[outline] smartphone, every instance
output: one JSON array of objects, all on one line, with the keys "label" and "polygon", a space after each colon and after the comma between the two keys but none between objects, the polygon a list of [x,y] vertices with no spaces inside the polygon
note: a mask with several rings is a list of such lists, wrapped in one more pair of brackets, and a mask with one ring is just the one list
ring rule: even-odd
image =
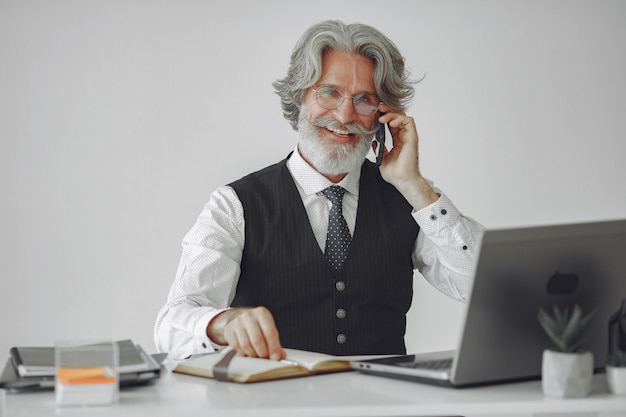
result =
[{"label": "smartphone", "polygon": [[385,128],[385,124],[380,123],[376,122],[378,123],[378,127],[376,132],[375,139],[378,144],[376,150],[376,165],[379,166],[381,165],[384,153],[386,133]]}]

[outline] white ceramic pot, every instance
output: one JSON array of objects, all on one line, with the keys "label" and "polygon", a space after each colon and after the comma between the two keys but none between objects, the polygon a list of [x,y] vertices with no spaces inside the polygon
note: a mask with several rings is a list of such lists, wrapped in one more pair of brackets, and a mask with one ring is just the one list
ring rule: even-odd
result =
[{"label": "white ceramic pot", "polygon": [[592,352],[588,351],[577,353],[566,353],[549,350],[543,351],[542,366],[542,385],[543,391],[546,396],[562,398],[571,398],[587,396],[591,391],[593,379],[593,356]]},{"label": "white ceramic pot", "polygon": [[617,395],[626,395],[626,367],[619,367],[607,365],[606,370],[607,381],[611,392]]}]

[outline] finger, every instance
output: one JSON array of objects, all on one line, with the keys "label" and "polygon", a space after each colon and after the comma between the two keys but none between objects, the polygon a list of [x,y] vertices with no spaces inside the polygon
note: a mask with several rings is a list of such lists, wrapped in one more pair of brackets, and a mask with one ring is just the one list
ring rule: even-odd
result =
[{"label": "finger", "polygon": [[274,360],[280,360],[285,358],[286,354],[280,342],[279,334],[275,324],[272,323],[271,325],[263,328],[263,333],[265,337],[265,342],[267,343],[268,357]]},{"label": "finger", "polygon": [[237,318],[236,326],[233,326],[236,336],[238,352],[252,357],[269,358],[278,360],[285,357],[285,353],[280,343],[279,336],[273,317],[267,308],[263,307],[258,307],[246,311]]},{"label": "finger", "polygon": [[406,115],[398,114],[394,114],[387,122],[390,129],[406,130],[410,129],[413,124],[414,126],[414,121],[412,117]]},{"label": "finger", "polygon": [[378,108],[379,111],[384,114],[385,113],[392,113],[397,112],[397,111],[391,108],[391,107],[384,103],[381,103]]},{"label": "finger", "polygon": [[264,314],[257,309],[251,309],[242,314],[238,319],[235,328],[239,349],[242,352],[247,356],[265,358],[269,357],[267,345],[260,323],[264,320],[262,316]]},{"label": "finger", "polygon": [[247,333],[244,328],[241,328],[237,322],[232,322],[229,326],[225,331],[224,335],[227,342],[230,347],[234,350],[241,356],[250,356],[253,354],[253,350],[251,350],[250,344],[248,340]]},{"label": "finger", "polygon": [[272,315],[266,307],[258,307],[259,313],[257,317],[259,321],[259,327],[261,330],[267,351],[269,359],[278,360],[285,358],[285,353],[280,342],[279,333]]},{"label": "finger", "polygon": [[258,307],[249,309],[237,310],[234,317],[229,321],[224,330],[224,337],[229,346],[243,356],[257,357],[264,358],[281,359],[285,357],[285,353],[280,343],[278,332],[272,315],[268,309],[264,307]]},{"label": "finger", "polygon": [[261,328],[259,323],[255,320],[254,322],[249,323],[247,327],[245,328],[246,332],[246,346],[245,348],[247,352],[251,352],[247,355],[254,357],[265,358],[269,358],[269,352],[267,343],[266,338],[262,329]]},{"label": "finger", "polygon": [[237,334],[237,332],[231,329],[227,330],[225,330],[224,335],[224,337],[229,347],[234,350],[241,356],[247,356],[245,352],[241,349],[239,341]]},{"label": "finger", "polygon": [[261,332],[251,310],[239,310],[236,316],[229,321],[224,330],[224,337],[227,343],[242,356],[258,357],[257,349],[263,357],[263,348],[257,345],[265,342],[259,341]]}]

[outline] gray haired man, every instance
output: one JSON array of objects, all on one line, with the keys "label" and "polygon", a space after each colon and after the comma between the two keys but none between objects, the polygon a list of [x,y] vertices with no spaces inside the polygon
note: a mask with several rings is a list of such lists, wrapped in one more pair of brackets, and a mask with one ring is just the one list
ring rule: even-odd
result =
[{"label": "gray haired man", "polygon": [[[285,116],[299,136],[298,144],[285,160],[215,190],[193,228],[184,238],[181,262],[167,301],[158,314],[155,330],[156,347],[177,359],[230,346],[243,356],[283,359],[286,347],[343,355],[372,354],[405,354],[406,314],[412,302],[414,270],[418,270],[432,285],[451,298],[463,301],[471,284],[471,271],[483,226],[460,213],[450,200],[419,173],[418,138],[414,119],[405,113],[414,91],[402,54],[385,35],[368,25],[326,21],[310,27],[295,46],[287,76],[274,83]],[[391,135],[389,150],[372,141],[380,124],[386,124]],[[384,157],[380,166],[369,161],[366,156],[372,148]]]}]

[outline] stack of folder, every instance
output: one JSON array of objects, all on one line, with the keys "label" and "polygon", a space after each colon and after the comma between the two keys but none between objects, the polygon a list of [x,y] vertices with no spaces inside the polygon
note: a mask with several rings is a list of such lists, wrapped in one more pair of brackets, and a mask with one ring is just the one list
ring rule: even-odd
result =
[{"label": "stack of folder", "polygon": [[[0,388],[5,389],[10,392],[17,392],[53,389],[55,385],[55,347],[27,347],[11,347],[9,356],[0,375]],[[161,364],[167,354],[148,355],[141,346],[134,344],[130,339],[117,341],[119,356],[118,376],[120,387],[142,385],[160,378]]]}]

